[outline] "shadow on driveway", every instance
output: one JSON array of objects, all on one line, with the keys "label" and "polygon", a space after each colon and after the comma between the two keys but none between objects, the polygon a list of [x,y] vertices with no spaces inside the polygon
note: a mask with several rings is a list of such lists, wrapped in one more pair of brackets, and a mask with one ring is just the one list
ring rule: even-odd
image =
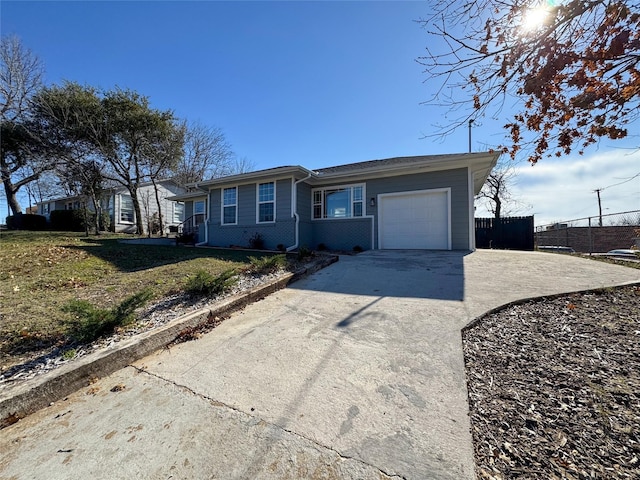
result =
[{"label": "shadow on driveway", "polygon": [[[466,251],[444,251],[370,250],[355,256],[341,256],[340,261],[327,270],[316,273],[308,282],[296,283],[288,287],[294,289],[314,290],[325,292],[382,297],[403,297],[458,301],[464,301],[464,258],[472,252]],[[346,319],[341,323],[350,321]]]}]

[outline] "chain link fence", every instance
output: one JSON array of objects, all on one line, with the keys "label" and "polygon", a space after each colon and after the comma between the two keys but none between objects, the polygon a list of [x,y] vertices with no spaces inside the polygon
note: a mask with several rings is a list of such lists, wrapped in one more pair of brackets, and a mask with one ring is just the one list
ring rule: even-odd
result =
[{"label": "chain link fence", "polygon": [[557,250],[570,249],[580,253],[604,253],[616,249],[623,249],[640,248],[640,210],[581,218],[535,227],[535,243],[537,248],[550,250],[560,246]]}]

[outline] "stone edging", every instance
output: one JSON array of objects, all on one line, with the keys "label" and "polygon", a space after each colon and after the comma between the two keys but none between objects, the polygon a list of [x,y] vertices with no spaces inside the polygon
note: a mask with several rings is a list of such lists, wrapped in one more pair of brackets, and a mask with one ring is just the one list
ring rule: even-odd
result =
[{"label": "stone edging", "polygon": [[322,257],[312,265],[284,275],[278,279],[261,286],[228,298],[210,308],[206,307],[174,320],[166,325],[120,342],[115,346],[92,353],[52,371],[28,380],[10,389],[7,395],[0,392],[0,429],[12,424],[30,414],[51,404],[88,385],[95,379],[106,376],[172,343],[185,330],[204,324],[210,316],[221,316],[238,310],[271,294],[304,277],[338,261],[338,256],[332,255]]},{"label": "stone edging", "polygon": [[529,297],[512,301],[494,308],[473,319],[461,329],[461,335],[475,326],[485,318],[490,315],[500,312],[513,306],[520,305],[533,301],[551,300],[568,295],[594,293],[601,292],[608,289],[615,288],[621,288],[631,286],[640,286],[640,283],[636,281],[632,281],[614,285],[607,287],[601,287],[575,291],[564,292],[539,296]]}]

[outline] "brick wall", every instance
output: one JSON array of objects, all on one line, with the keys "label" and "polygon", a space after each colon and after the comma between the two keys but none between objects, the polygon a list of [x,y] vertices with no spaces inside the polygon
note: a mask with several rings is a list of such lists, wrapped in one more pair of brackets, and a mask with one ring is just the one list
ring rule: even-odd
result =
[{"label": "brick wall", "polygon": [[535,234],[536,246],[550,245],[571,247],[578,252],[587,253],[603,253],[613,249],[630,248],[634,243],[634,239],[638,236],[635,231],[640,227],[636,226],[609,226],[605,227],[574,227],[554,229],[542,231]]}]

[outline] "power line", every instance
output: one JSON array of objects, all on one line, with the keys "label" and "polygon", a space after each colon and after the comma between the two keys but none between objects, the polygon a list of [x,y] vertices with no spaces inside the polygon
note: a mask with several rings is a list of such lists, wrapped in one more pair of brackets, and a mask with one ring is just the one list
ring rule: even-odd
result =
[{"label": "power line", "polygon": [[622,182],[618,183],[599,189],[600,191],[609,188],[624,184],[629,182],[634,179],[638,177],[640,177],[640,172],[637,173],[637,174],[627,179]]}]

